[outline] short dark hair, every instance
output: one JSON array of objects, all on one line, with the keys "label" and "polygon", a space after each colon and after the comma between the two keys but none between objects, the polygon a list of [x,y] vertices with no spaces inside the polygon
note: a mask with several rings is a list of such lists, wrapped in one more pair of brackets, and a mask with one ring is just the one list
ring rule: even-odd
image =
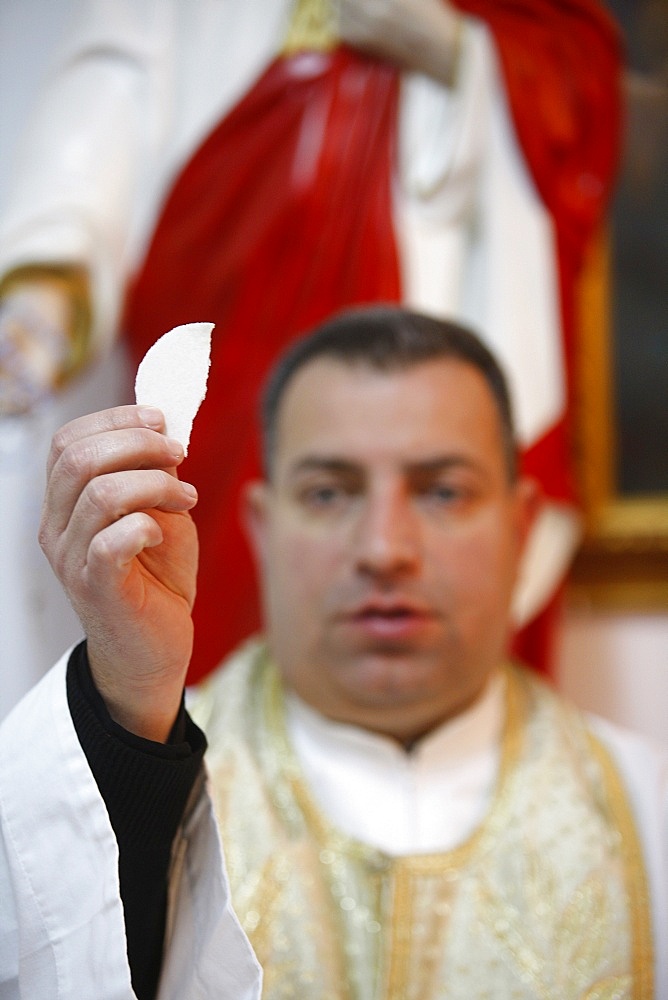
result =
[{"label": "short dark hair", "polygon": [[506,461],[510,482],[517,477],[517,449],[510,396],[506,378],[493,354],[472,331],[453,321],[440,319],[396,306],[381,305],[344,310],[321,324],[292,344],[279,358],[268,376],[261,399],[261,417],[265,474],[271,478],[275,450],[278,413],[287,388],[295,374],[310,362],[322,357],[331,358],[350,365],[360,364],[383,372],[401,371],[426,361],[437,359],[456,359],[472,366],[482,374],[490,389],[499,413]]}]

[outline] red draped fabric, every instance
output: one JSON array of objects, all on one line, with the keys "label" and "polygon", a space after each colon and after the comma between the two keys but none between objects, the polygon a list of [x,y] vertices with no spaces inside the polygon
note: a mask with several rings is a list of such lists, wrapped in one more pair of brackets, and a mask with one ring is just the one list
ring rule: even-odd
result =
[{"label": "red draped fabric", "polygon": [[[455,5],[487,21],[495,39],[516,134],[537,189],[554,222],[556,231],[565,357],[568,373],[572,374],[575,312],[574,291],[588,242],[604,215],[619,158],[621,126],[621,34],[610,14],[594,0],[457,0]],[[568,475],[570,446],[566,414],[565,419],[523,456],[526,470],[540,478],[549,496],[570,500],[575,494]]]},{"label": "red draped fabric", "polygon": [[[616,172],[621,140],[621,33],[609,13],[595,0],[454,0],[459,7],[487,21],[494,36],[516,134],[537,189],[552,218],[555,227],[564,356],[566,362],[568,405],[561,419],[523,455],[523,469],[540,480],[547,497],[573,503],[577,493],[571,477],[572,432],[571,427],[575,325],[575,292],[588,242],[604,216]],[[513,645],[514,654],[547,674],[551,672],[563,593],[561,586],[545,609],[516,636]]]},{"label": "red draped fabric", "polygon": [[[341,307],[366,302],[401,301],[402,292],[392,220],[391,187],[394,162],[398,75],[393,68],[342,47],[331,53],[303,53],[273,61],[248,93],[195,152],[168,192],[142,267],[128,294],[123,326],[136,361],[162,333],[181,322],[215,322],[209,386],[182,474],[198,486],[200,501],[194,512],[201,543],[198,594],[194,612],[196,640],[189,681],[195,681],[212,669],[233,646],[260,625],[253,566],[239,522],[240,485],[259,472],[256,413],[258,391],[269,365],[290,340]],[[587,238],[603,209],[615,162],[617,130],[617,40],[611,26],[592,3],[505,2],[461,2],[459,6],[489,20],[500,54],[516,127],[538,187],[557,224],[565,315],[570,317],[572,280]],[[570,497],[566,438],[558,427],[524,457],[554,497]],[[584,41],[578,46],[570,36],[582,27]]]}]

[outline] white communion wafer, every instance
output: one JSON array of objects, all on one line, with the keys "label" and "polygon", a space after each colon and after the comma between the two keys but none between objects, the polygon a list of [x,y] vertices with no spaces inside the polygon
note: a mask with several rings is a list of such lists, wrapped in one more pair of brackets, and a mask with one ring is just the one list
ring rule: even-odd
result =
[{"label": "white communion wafer", "polygon": [[147,352],[138,368],[135,383],[136,403],[159,407],[165,417],[167,435],[179,441],[187,454],[193,422],[205,394],[210,363],[211,335],[215,324],[201,322],[177,326],[158,339]]}]

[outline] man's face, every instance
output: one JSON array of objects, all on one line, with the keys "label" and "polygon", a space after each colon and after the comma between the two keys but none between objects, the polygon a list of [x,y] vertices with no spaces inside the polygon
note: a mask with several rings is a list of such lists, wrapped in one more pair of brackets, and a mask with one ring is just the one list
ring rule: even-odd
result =
[{"label": "man's face", "polygon": [[405,371],[387,373],[322,357],[308,364],[293,377],[279,410],[273,482],[249,489],[249,517],[263,588],[269,646],[287,684],[324,715],[410,741],[467,706],[477,695],[503,655],[507,634],[509,604],[532,507],[529,483],[509,484],[497,407],[483,377],[470,365],[451,359],[424,362]]}]

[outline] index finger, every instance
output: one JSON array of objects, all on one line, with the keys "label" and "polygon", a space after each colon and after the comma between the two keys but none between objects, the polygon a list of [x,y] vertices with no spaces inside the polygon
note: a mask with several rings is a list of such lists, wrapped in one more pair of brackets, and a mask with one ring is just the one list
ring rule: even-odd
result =
[{"label": "index finger", "polygon": [[144,405],[123,405],[91,413],[74,419],[59,429],[53,436],[47,462],[47,479],[51,474],[53,468],[65,449],[71,444],[84,438],[108,431],[140,427],[158,431],[165,431],[165,421],[162,412],[157,408]]},{"label": "index finger", "polygon": [[[132,470],[164,470],[176,478],[176,468],[184,458],[181,443],[148,426],[134,405],[100,412],[79,418],[64,427],[56,436],[53,443],[42,511],[40,538],[44,547],[64,531],[83,491],[95,480],[107,475],[122,474]],[[156,411],[161,425],[163,421],[161,411]],[[149,413],[149,422],[155,418]]]}]

